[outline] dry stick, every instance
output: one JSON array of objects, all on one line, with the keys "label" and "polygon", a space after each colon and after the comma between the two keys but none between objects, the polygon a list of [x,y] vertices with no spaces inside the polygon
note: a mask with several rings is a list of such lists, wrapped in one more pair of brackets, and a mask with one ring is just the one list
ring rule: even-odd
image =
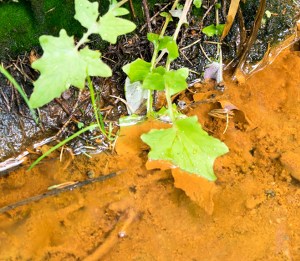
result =
[{"label": "dry stick", "polygon": [[135,10],[133,5],[132,0],[129,0],[129,2],[130,8],[134,19],[135,18],[136,18]]},{"label": "dry stick", "polygon": [[257,37],[258,31],[260,27],[266,5],[266,0],[261,0],[260,3],[255,19],[249,38],[246,45],[241,53],[242,54],[238,57],[239,61],[236,68],[234,74],[234,78],[240,69],[241,71],[247,56],[251,48]]},{"label": "dry stick", "polygon": [[[173,35],[173,39],[176,41],[177,38],[181,27],[183,24],[189,10],[193,0],[186,0],[185,4],[183,8],[182,15],[181,13],[180,19],[178,23],[175,31]],[[164,48],[160,54],[158,58],[156,60],[156,64],[160,63],[159,62],[167,51]],[[177,5],[178,1],[175,1],[171,9],[171,10],[175,10],[175,9]]]},{"label": "dry stick", "polygon": [[83,260],[86,261],[97,261],[102,259],[112,248],[117,242],[120,236],[119,236],[121,232],[125,232],[135,219],[137,217],[137,213],[131,208],[129,208],[121,217],[118,221],[114,228],[110,233],[105,242],[98,247],[95,252],[90,255]]},{"label": "dry stick", "polygon": [[1,214],[10,210],[17,208],[17,207],[26,205],[32,202],[34,202],[50,196],[57,195],[63,192],[70,191],[74,190],[72,189],[80,188],[87,185],[97,182],[102,182],[106,180],[110,179],[116,176],[118,174],[116,173],[110,173],[110,174],[92,179],[90,179],[73,183],[70,185],[60,188],[53,189],[46,192],[42,194],[25,199],[1,208],[0,209],[0,214]]},{"label": "dry stick", "polygon": [[242,12],[241,8],[239,5],[238,12],[239,23],[240,37],[240,43],[238,47],[238,56],[241,53],[246,42],[247,38],[246,30],[244,18]]},{"label": "dry stick", "polygon": [[150,20],[150,16],[148,4],[147,0],[142,0],[143,7],[146,18],[146,20],[148,32],[152,32],[151,22]]},{"label": "dry stick", "polygon": [[70,112],[66,107],[61,101],[59,98],[56,98],[54,99],[56,103],[58,103],[65,113],[69,116],[70,114]]},{"label": "dry stick", "polygon": [[[203,16],[200,23],[199,29],[200,33],[201,33],[203,26],[204,20],[211,10],[215,5],[216,4],[218,0],[215,0],[213,4],[209,7]],[[199,39],[195,41],[187,46],[180,49],[181,50],[183,50],[191,47],[201,41],[201,39]]]},{"label": "dry stick", "polygon": [[60,130],[59,130],[55,136],[57,138],[59,137],[66,128],[72,119],[73,117],[73,115],[78,107],[79,101],[81,97],[82,93],[82,91],[79,91],[78,97],[76,102],[70,114],[68,119],[64,124]]},{"label": "dry stick", "polygon": [[[149,21],[151,22],[163,11],[172,3],[167,3],[169,4],[166,4],[163,8],[158,11],[160,12],[158,12],[152,17],[151,18]],[[146,28],[147,24],[148,23],[144,24],[141,28],[139,32],[141,33],[145,28]]]}]

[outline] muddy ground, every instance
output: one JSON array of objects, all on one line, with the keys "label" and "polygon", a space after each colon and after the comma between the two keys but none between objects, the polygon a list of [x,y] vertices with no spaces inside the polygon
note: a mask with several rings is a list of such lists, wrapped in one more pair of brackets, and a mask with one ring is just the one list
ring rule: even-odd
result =
[{"label": "muddy ground", "polygon": [[[231,151],[216,161],[214,170],[219,180],[212,185],[190,175],[183,180],[177,175],[175,181],[170,170],[147,170],[145,166],[147,159],[147,147],[139,140],[139,132],[152,126],[137,126],[122,130],[114,155],[103,153],[92,157],[78,156],[74,161],[66,150],[60,163],[58,159],[59,152],[30,171],[26,171],[29,163],[0,179],[0,207],[46,192],[49,186],[71,181],[80,181],[112,173],[118,174],[102,182],[97,182],[9,210],[0,214],[0,260],[179,260],[223,261],[242,260],[300,260],[300,140],[299,136],[300,130],[300,52],[296,48],[281,53],[272,64],[251,76],[245,83],[237,84],[227,78],[225,93],[216,93],[214,102],[191,103],[186,112],[191,115],[198,115],[200,122],[209,133],[225,142]],[[228,127],[225,133],[226,119],[208,116],[208,112],[219,107],[225,101],[237,106],[234,117],[229,119]],[[213,96],[210,84],[197,84],[189,93],[184,95],[199,101]],[[178,187],[185,186],[186,193]],[[195,202],[188,195],[193,194]]]}]

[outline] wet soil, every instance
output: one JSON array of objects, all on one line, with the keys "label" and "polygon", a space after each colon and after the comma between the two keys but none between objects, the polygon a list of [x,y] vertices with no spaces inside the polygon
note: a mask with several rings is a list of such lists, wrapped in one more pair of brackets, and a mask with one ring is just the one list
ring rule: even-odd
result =
[{"label": "wet soil", "polygon": [[[139,138],[139,133],[159,124],[154,122],[121,130],[114,155],[102,153],[90,159],[81,155],[74,160],[66,151],[60,163],[57,153],[29,172],[26,165],[0,179],[0,207],[46,192],[49,186],[71,181],[79,181],[115,172],[116,177],[69,191],[28,204],[0,214],[0,260],[206,260],[210,261],[219,260],[300,260],[300,226],[299,222],[300,208],[300,142],[299,138],[300,100],[300,52],[286,50],[280,54],[272,64],[252,76],[240,85],[226,79],[226,88],[223,94],[218,94],[214,102],[195,102],[188,107],[187,114],[197,115],[204,128],[212,135],[219,138],[228,145],[230,152],[216,161],[215,172],[218,177],[216,184],[206,182],[191,175],[156,169],[146,170],[147,148]],[[226,119],[207,115],[214,109],[219,109],[226,103],[235,106],[235,116],[229,120],[226,132]],[[211,97],[210,84],[202,84],[194,87],[198,94],[191,94],[195,100]]]}]

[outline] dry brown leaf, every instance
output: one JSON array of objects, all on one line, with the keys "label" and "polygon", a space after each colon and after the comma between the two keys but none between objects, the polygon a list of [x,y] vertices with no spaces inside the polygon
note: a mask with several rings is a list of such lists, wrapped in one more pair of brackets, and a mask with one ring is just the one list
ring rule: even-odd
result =
[{"label": "dry brown leaf", "polygon": [[229,9],[227,16],[226,23],[222,34],[221,39],[222,40],[226,37],[229,32],[232,25],[238,9],[240,0],[231,0],[230,6]]}]

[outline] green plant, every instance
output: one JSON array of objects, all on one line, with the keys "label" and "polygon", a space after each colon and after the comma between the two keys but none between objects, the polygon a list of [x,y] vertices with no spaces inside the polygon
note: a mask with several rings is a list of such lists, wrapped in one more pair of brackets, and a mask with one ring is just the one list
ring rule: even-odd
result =
[{"label": "green plant", "polygon": [[[140,81],[142,88],[148,90],[147,115],[149,119],[154,116],[152,109],[152,96],[153,91],[165,91],[169,117],[172,123],[172,127],[168,129],[158,130],[153,130],[141,136],[142,140],[151,147],[148,157],[152,160],[166,160],[170,162],[174,165],[186,171],[203,177],[211,181],[216,179],[213,170],[213,164],[216,157],[228,152],[228,149],[224,143],[208,135],[202,128],[196,116],[191,117],[187,117],[179,113],[172,104],[171,97],[187,88],[186,80],[190,71],[186,68],[182,68],[175,70],[170,70],[170,65],[179,55],[176,40],[180,27],[186,20],[186,16],[192,2],[192,0],[187,0],[180,14],[180,19],[173,37],[164,35],[168,24],[172,18],[170,14],[163,14],[166,20],[160,34],[148,33],[148,40],[153,44],[154,49],[151,62],[147,62],[141,59],[137,59],[131,63],[124,66],[123,70],[128,76],[131,82]],[[167,58],[165,66],[156,66],[158,53],[167,51]],[[175,10],[178,1],[175,1],[171,11]]]},{"label": "green plant", "polygon": [[87,31],[75,45],[74,37],[70,37],[64,29],[60,30],[59,37],[44,35],[40,37],[40,43],[44,51],[43,56],[32,64],[33,69],[40,71],[41,75],[34,84],[34,91],[30,98],[30,103],[33,108],[41,107],[60,95],[72,85],[82,90],[85,86],[85,81],[88,76],[110,77],[112,74],[111,69],[100,59],[101,55],[100,51],[92,50],[87,46],[89,36],[93,34],[99,34],[102,39],[115,44],[119,35],[125,34],[134,30],[135,26],[132,22],[118,17],[128,14],[128,11],[120,6],[128,0],[124,0],[118,3],[113,0],[107,13],[102,16],[99,15],[97,2],[92,3],[87,0],[75,0],[75,17]]},{"label": "green plant", "polygon": [[46,35],[41,36],[39,40],[44,52],[41,58],[33,63],[32,67],[40,72],[38,80],[34,82],[34,90],[29,101],[29,105],[33,108],[41,107],[60,95],[72,85],[80,89],[84,88],[87,79],[92,104],[97,124],[92,124],[84,128],[58,144],[32,164],[31,168],[47,155],[67,142],[84,132],[98,127],[102,133],[111,139],[111,133],[106,133],[102,117],[96,105],[94,89],[90,76],[110,77],[112,74],[111,68],[100,59],[101,55],[100,51],[92,50],[87,46],[89,36],[93,34],[99,34],[102,39],[114,44],[119,36],[133,31],[136,27],[134,23],[119,17],[129,13],[127,9],[120,7],[129,0],[123,0],[119,2],[115,0],[111,0],[108,12],[102,16],[99,14],[97,1],[92,3],[87,0],[75,0],[75,17],[87,30],[76,44],[73,37],[69,37],[64,29],[61,29],[58,37]]}]

